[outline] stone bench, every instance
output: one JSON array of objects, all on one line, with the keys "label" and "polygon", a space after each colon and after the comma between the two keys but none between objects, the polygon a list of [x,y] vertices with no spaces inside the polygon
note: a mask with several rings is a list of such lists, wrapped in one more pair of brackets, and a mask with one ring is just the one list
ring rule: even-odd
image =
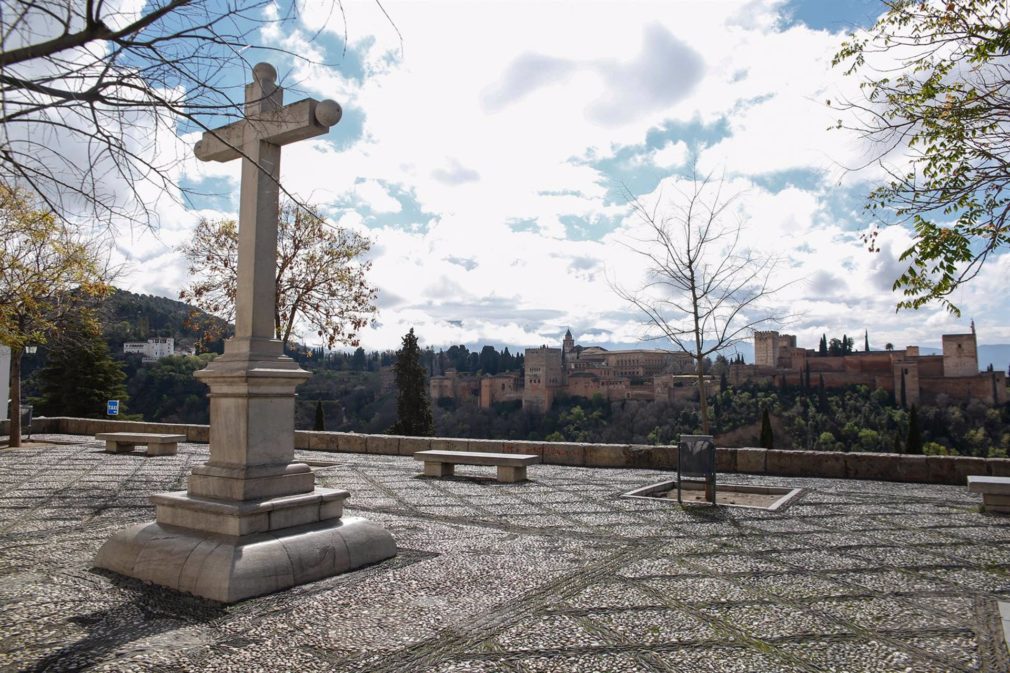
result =
[{"label": "stone bench", "polygon": [[984,510],[991,512],[1010,513],[1010,477],[986,476],[973,475],[967,477],[968,491],[982,494]]},{"label": "stone bench", "polygon": [[424,461],[424,475],[434,477],[453,476],[455,464],[476,465],[493,465],[497,467],[497,481],[509,483],[527,480],[526,469],[528,465],[541,463],[541,457],[536,455],[428,450],[413,453],[414,459]]},{"label": "stone bench", "polygon": [[186,435],[149,433],[112,432],[114,433],[99,433],[95,435],[96,439],[106,441],[106,453],[127,453],[133,451],[136,445],[144,445],[148,446],[147,455],[151,456],[176,455],[178,442],[186,441]]}]

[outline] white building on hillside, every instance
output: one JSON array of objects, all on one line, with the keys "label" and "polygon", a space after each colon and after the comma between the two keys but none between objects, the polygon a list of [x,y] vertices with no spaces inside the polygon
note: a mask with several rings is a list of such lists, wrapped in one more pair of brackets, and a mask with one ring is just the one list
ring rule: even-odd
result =
[{"label": "white building on hillside", "polygon": [[149,339],[145,342],[125,342],[123,345],[123,352],[139,354],[143,355],[143,362],[154,362],[164,357],[170,356],[174,354],[174,338],[153,338]]}]

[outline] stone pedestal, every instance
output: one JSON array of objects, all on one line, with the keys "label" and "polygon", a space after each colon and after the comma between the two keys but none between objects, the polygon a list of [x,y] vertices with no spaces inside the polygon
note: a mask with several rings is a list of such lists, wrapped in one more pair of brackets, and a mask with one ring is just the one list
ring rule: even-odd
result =
[{"label": "stone pedestal", "polygon": [[157,521],[123,530],[104,544],[95,560],[95,566],[181,591],[228,603],[288,588],[386,560],[396,554],[396,545],[388,531],[361,518],[342,518],[347,491],[314,487],[314,475],[306,464],[293,462],[294,388],[310,375],[285,356],[250,358],[239,345],[229,341],[226,354],[196,375],[210,386],[211,424],[211,459],[192,470],[187,491],[151,495]]}]

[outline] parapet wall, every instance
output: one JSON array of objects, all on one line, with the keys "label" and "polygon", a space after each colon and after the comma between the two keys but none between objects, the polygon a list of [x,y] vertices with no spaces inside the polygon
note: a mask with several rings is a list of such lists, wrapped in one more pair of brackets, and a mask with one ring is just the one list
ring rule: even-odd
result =
[{"label": "parapet wall", "polygon": [[[965,485],[968,475],[1010,476],[1010,459],[997,459],[854,452],[850,453],[783,450],[768,450],[757,448],[717,448],[717,468],[720,472],[803,477],[838,478]],[[408,456],[417,451],[430,449],[531,454],[538,455],[545,464],[608,468],[626,468],[675,470],[677,465],[677,446],[563,443],[453,438],[433,438],[329,432],[295,431],[295,448],[304,450]],[[53,417],[33,419],[32,430],[34,434],[60,434],[93,435],[99,432],[156,432],[186,435],[188,441],[207,443],[210,426]],[[0,435],[6,436],[7,422],[0,422]]]}]

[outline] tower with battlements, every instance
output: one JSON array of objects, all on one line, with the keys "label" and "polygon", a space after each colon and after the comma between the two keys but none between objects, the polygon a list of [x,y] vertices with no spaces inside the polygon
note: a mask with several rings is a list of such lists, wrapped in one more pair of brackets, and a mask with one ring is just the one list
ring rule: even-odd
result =
[{"label": "tower with battlements", "polygon": [[542,347],[526,350],[524,359],[525,371],[525,383],[523,395],[523,408],[542,412],[550,409],[557,391],[563,388],[566,382],[563,360],[563,349]]}]

